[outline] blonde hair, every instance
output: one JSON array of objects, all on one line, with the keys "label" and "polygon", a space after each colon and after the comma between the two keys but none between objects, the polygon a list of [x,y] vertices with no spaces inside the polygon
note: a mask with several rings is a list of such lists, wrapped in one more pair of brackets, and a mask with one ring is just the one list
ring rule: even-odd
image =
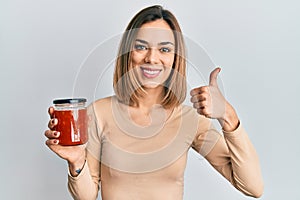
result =
[{"label": "blonde hair", "polygon": [[147,93],[141,88],[141,87],[135,76],[131,67],[131,53],[138,30],[143,24],[160,19],[162,19],[168,23],[173,32],[175,40],[175,53],[174,62],[172,68],[172,72],[164,84],[164,95],[161,104],[165,108],[177,106],[181,104],[185,100],[187,87],[186,84],[186,71],[185,48],[182,32],[178,22],[174,15],[170,11],[164,10],[161,6],[157,5],[155,6],[147,7],[135,15],[128,25],[122,37],[119,48],[114,74],[113,82],[114,90],[118,100],[129,105],[133,105],[138,103],[138,97]]}]

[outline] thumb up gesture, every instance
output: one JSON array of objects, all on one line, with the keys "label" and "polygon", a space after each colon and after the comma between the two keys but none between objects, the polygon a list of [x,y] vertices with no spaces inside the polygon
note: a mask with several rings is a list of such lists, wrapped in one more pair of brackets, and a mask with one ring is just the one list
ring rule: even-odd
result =
[{"label": "thumb up gesture", "polygon": [[236,129],[239,123],[239,120],[235,111],[232,106],[228,103],[222,94],[218,86],[217,79],[218,74],[222,70],[219,68],[215,68],[210,74],[209,81],[209,85],[196,88],[190,91],[191,97],[191,102],[193,103],[193,107],[196,109],[199,114],[209,118],[218,120],[225,131],[231,131]]}]

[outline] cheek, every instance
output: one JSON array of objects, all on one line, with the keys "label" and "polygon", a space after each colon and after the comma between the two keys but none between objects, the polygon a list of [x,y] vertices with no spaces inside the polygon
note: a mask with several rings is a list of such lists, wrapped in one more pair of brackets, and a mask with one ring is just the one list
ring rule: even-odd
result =
[{"label": "cheek", "polygon": [[171,68],[173,65],[175,56],[173,55],[169,55],[165,57],[164,60],[164,66],[169,67]]},{"label": "cheek", "polygon": [[132,61],[133,65],[138,64],[142,62],[144,60],[145,56],[143,53],[135,52],[137,51],[132,51],[131,56]]}]

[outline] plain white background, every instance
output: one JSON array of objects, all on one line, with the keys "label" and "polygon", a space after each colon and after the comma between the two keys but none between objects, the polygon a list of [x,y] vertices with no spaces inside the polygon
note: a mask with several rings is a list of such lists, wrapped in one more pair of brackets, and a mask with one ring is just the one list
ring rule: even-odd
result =
[{"label": "plain white background", "polygon": [[[120,0],[116,1],[74,0],[57,1],[17,0],[0,0],[0,82],[1,102],[0,106],[1,134],[0,156],[1,160],[0,199],[42,199],[46,200],[57,199],[71,199],[66,186],[67,170],[66,163],[50,152],[44,144],[45,138],[43,134],[48,121],[47,109],[54,98],[71,96],[76,75],[82,63],[97,45],[122,32],[133,15],[144,7],[158,3],[170,10],[177,16],[185,35],[205,49],[216,64],[222,66],[221,78],[226,96],[236,109],[259,155],[265,184],[265,192],[261,199],[271,200],[292,199],[300,199],[299,187],[300,169],[299,120],[300,83],[298,78],[300,58],[299,53],[300,40],[299,11],[300,7],[299,2],[290,0],[284,1],[239,1],[235,0],[223,1],[194,1],[190,0],[156,1]],[[202,199],[228,199],[233,200],[248,199],[234,188],[208,165],[205,160],[191,152],[185,176],[185,200]],[[114,56],[116,51],[108,48],[107,53]]]}]

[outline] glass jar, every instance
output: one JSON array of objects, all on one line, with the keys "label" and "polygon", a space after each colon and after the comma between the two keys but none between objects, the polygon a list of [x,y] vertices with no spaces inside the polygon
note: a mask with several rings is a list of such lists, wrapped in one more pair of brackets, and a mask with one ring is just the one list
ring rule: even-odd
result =
[{"label": "glass jar", "polygon": [[88,117],[87,117],[86,98],[73,98],[71,99],[57,99],[53,100],[54,108],[54,118],[58,119],[58,123],[55,127],[55,130],[60,132],[60,135],[58,139],[60,145],[68,146],[71,145],[80,145],[86,143],[88,139],[87,130],[88,127],[87,122]]}]

